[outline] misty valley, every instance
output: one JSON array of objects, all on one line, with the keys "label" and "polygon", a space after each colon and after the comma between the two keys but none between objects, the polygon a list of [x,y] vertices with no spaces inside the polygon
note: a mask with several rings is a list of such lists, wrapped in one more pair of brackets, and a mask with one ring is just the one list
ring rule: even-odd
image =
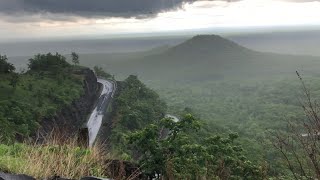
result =
[{"label": "misty valley", "polygon": [[[262,52],[250,49],[221,36],[213,35],[198,35],[175,45],[164,45],[142,51],[100,54],[39,54],[34,56],[14,57],[1,56],[1,119],[1,139],[3,143],[0,147],[0,167],[9,172],[35,174],[36,168],[20,168],[6,160],[14,161],[22,166],[29,166],[30,162],[44,165],[43,159],[27,159],[26,154],[30,153],[34,155],[40,151],[46,152],[46,146],[55,147],[57,143],[67,143],[68,159],[72,154],[73,149],[81,153],[82,149],[76,150],[78,141],[69,140],[78,135],[79,129],[88,130],[90,139],[91,127],[82,129],[95,105],[100,112],[90,117],[90,125],[100,118],[95,144],[90,140],[90,146],[103,149],[107,154],[100,155],[107,160],[102,161],[93,157],[96,150],[90,150],[92,154],[80,155],[80,159],[92,158],[92,167],[101,172],[94,175],[118,178],[107,162],[117,160],[133,163],[137,173],[135,178],[144,178],[159,174],[163,177],[171,176],[179,179],[208,178],[228,179],[237,178],[251,179],[282,178],[287,179],[314,176],[312,168],[308,163],[313,162],[311,155],[307,158],[305,153],[318,148],[305,143],[318,143],[317,139],[309,139],[308,134],[317,133],[318,114],[316,101],[320,96],[319,57],[307,55],[293,55]],[[96,77],[114,83],[112,90],[107,85],[97,101],[101,88]],[[122,178],[132,175],[126,170],[117,169],[117,175],[122,174]],[[169,161],[175,173],[167,171]],[[37,176],[51,176],[50,172]],[[81,143],[86,147],[86,137]],[[20,151],[19,155],[15,155],[13,151]],[[62,153],[58,148],[55,155]],[[27,144],[35,141],[37,145]],[[72,166],[81,166],[76,163]]]},{"label": "misty valley", "polygon": [[0,180],[315,180],[320,179],[320,79],[320,0],[79,0],[0,0]]}]

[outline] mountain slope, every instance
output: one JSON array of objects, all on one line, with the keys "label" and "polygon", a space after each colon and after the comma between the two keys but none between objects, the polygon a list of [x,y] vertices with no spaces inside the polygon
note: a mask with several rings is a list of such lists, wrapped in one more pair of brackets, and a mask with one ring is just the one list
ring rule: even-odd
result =
[{"label": "mountain slope", "polygon": [[208,55],[217,54],[222,54],[247,53],[251,52],[250,50],[237,44],[233,42],[216,35],[198,35],[189,40],[170,49],[168,53],[172,54],[176,54],[178,55],[182,53],[185,54],[192,55],[201,53],[204,54]]},{"label": "mountain slope", "polygon": [[114,73],[119,74],[135,74],[141,76],[145,79],[150,80],[158,79],[162,77],[178,80],[187,79],[195,80],[210,79],[220,79],[227,76],[229,77],[248,76],[275,74],[293,73],[297,70],[302,68],[303,71],[310,71],[314,72],[320,65],[318,57],[285,55],[259,52],[254,51],[241,46],[231,41],[215,35],[200,35],[202,36],[197,36],[183,43],[156,54],[143,56],[136,58],[109,63],[108,61],[104,61],[109,65],[110,69],[114,69]]},{"label": "mountain slope", "polygon": [[212,80],[226,78],[234,78],[281,75],[294,75],[296,70],[303,71],[307,73],[317,73],[320,66],[320,57],[304,56],[285,55],[270,53],[258,52],[247,48],[222,37],[214,35],[199,35],[180,44],[173,47],[169,47],[154,49],[149,51],[121,54],[92,54],[82,55],[82,64],[89,66],[99,65],[118,77],[120,79],[132,74],[137,75],[143,80],[152,82],[157,81],[169,82],[186,81],[184,80],[193,81]]},{"label": "mountain slope", "polygon": [[158,58],[161,59],[161,63],[167,62],[168,63],[176,62],[179,63],[192,63],[215,62],[217,63],[223,61],[232,61],[241,59],[245,58],[254,54],[254,52],[233,42],[216,35],[200,35],[192,38],[183,43],[171,48],[164,52],[155,56],[149,56],[144,58],[143,62],[151,62],[157,60]]},{"label": "mountain slope", "polygon": [[[246,144],[245,148],[252,159],[260,161],[266,157],[272,157],[271,162],[275,155],[262,145],[261,140],[269,140],[270,130],[275,131],[286,127],[287,120],[300,120],[305,118],[300,106],[299,99],[300,85],[295,73],[296,69],[304,73],[308,85],[312,85],[316,92],[316,97],[320,97],[319,93],[320,57],[286,55],[258,52],[243,47],[223,38],[215,36],[198,36],[160,53],[118,61],[109,61],[107,56],[99,63],[104,64],[107,70],[111,69],[117,75],[136,74],[147,84],[158,92],[168,105],[168,112],[175,114],[185,107],[189,107],[199,114],[206,122],[206,132],[226,132],[230,131],[237,132],[243,137],[241,141]],[[310,75],[314,78],[311,82]]]}]

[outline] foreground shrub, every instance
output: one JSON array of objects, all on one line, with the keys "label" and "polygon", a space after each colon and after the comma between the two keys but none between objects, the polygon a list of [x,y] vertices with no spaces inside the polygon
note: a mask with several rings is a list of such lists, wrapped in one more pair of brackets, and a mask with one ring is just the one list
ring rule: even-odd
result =
[{"label": "foreground shrub", "polygon": [[[266,178],[266,171],[265,167],[254,163],[248,160],[245,155],[241,146],[235,142],[239,135],[233,133],[226,137],[216,136],[207,137],[203,138],[203,142],[194,142],[189,134],[200,129],[200,122],[194,118],[191,114],[186,114],[180,121],[176,122],[169,118],[165,118],[158,124],[153,124],[140,131],[136,131],[129,136],[129,142],[132,146],[133,151],[140,155],[138,159],[143,172],[153,178],[159,177],[165,179],[183,179],[187,180],[196,179],[238,179],[257,180]],[[164,138],[159,137],[159,132],[163,132],[165,128],[168,132]]]}]

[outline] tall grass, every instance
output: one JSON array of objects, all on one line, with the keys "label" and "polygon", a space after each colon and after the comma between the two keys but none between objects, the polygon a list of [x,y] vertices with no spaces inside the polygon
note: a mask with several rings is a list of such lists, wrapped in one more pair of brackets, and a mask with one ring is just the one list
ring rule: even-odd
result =
[{"label": "tall grass", "polygon": [[30,143],[7,145],[0,145],[0,171],[4,171],[17,174],[26,174],[34,177],[38,179],[49,177],[56,175],[67,178],[78,179],[85,176],[94,176],[103,177],[107,174],[106,169],[108,168],[107,159],[112,159],[111,155],[103,151],[102,145],[98,144],[89,149],[78,147],[77,138],[62,139],[55,136],[51,136],[44,141],[46,142],[40,144],[34,143]]}]

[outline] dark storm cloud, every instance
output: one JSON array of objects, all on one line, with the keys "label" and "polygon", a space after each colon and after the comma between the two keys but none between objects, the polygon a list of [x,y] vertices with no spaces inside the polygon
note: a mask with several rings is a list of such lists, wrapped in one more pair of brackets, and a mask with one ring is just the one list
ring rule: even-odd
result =
[{"label": "dark storm cloud", "polygon": [[68,14],[85,17],[104,16],[118,16],[122,17],[139,16],[150,16],[159,12],[179,7],[186,2],[193,2],[196,0],[0,0],[0,13],[10,15],[42,14],[44,13],[63,14]]},{"label": "dark storm cloud", "polygon": [[[85,17],[98,17],[96,16],[109,17],[113,16],[116,17],[146,17],[153,16],[160,12],[165,11],[172,9],[181,7],[182,3],[190,3],[201,0],[0,0],[0,13],[12,16],[13,15],[17,16],[26,15],[50,13],[55,14],[62,14],[78,16]],[[224,0],[231,2],[236,0]]]},{"label": "dark storm cloud", "polygon": [[[58,21],[73,21],[78,16],[86,18],[103,17],[130,17],[143,18],[155,16],[157,13],[181,7],[182,3],[190,3],[202,0],[0,0],[0,19],[12,22],[38,21],[44,19]],[[301,2],[309,2],[315,0],[284,0],[282,1]],[[223,0],[229,2],[242,1],[240,0]]]}]

